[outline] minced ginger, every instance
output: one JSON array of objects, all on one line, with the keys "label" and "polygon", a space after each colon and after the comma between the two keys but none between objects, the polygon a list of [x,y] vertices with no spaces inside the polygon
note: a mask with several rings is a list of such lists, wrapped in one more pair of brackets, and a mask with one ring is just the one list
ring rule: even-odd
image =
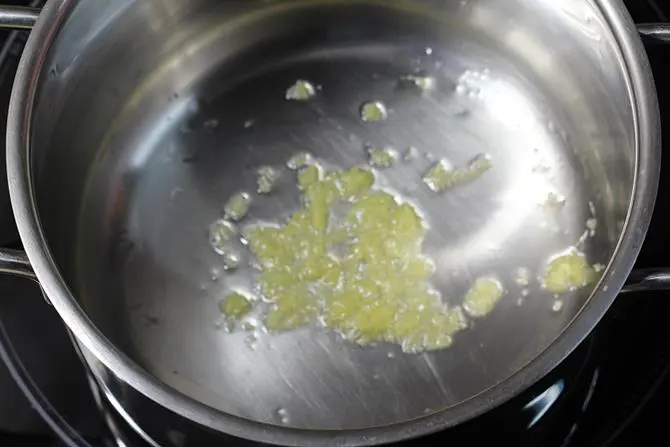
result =
[{"label": "minced ginger", "polygon": [[596,279],[597,275],[593,267],[590,266],[585,257],[584,254],[574,249],[572,249],[565,254],[553,258],[546,266],[542,278],[544,286],[552,293],[559,294],[584,287],[591,283]]},{"label": "minced ginger", "polygon": [[265,327],[272,332],[291,330],[315,322],[336,330],[353,342],[363,344],[385,341],[400,344],[407,353],[444,348],[451,344],[453,334],[465,327],[465,321],[460,308],[448,308],[428,282],[435,269],[432,261],[421,254],[426,229],[418,212],[410,203],[402,203],[389,193],[374,189],[375,175],[369,170],[357,167],[344,171],[325,171],[317,164],[310,164],[298,172],[298,185],[302,192],[304,206],[282,226],[259,225],[246,227],[242,233],[261,270],[257,280],[259,292],[270,305],[265,318]]}]

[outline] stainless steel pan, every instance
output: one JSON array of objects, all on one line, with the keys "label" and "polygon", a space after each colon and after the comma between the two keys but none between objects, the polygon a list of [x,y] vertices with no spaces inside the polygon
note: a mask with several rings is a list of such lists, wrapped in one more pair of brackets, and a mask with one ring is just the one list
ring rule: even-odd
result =
[{"label": "stainless steel pan", "polygon": [[[13,209],[27,254],[2,251],[2,271],[38,278],[46,296],[71,330],[106,398],[147,438],[160,445],[206,445],[223,436],[288,445],[364,445],[396,441],[443,429],[474,417],[513,396],[549,371],[587,335],[623,287],[644,238],[654,203],[660,164],[659,116],[653,81],[641,40],[622,3],[617,0],[448,1],[304,0],[268,1],[159,0],[49,0],[36,23],[21,61],[12,97],[7,136],[8,176]],[[222,271],[221,258],[209,247],[206,231],[228,196],[240,190],[253,190],[258,165],[281,165],[296,151],[307,150],[331,164],[343,166],[366,163],[365,144],[417,148],[427,154],[386,175],[390,186],[420,203],[432,228],[424,245],[438,266],[433,281],[451,305],[457,305],[476,276],[494,273],[505,286],[505,294],[490,316],[472,321],[447,350],[409,355],[386,343],[361,349],[316,326],[258,339],[251,350],[243,334],[217,330],[219,300],[234,284]],[[600,282],[554,297],[534,280],[527,286],[514,281],[520,267],[537,277],[548,257],[578,243],[590,262],[605,267]],[[437,195],[421,185],[420,174],[438,157],[462,164],[485,151],[494,166],[480,180]],[[248,218],[271,219],[298,207],[295,195],[278,194],[255,200]],[[304,77],[323,87],[312,101],[302,105],[284,99],[287,86]],[[372,125],[360,120],[359,107],[367,100],[382,100],[390,110],[388,120]],[[399,78],[412,73],[429,74],[436,87],[420,94],[397,87]],[[13,9],[0,17],[8,25],[32,26],[32,11]],[[637,274],[637,286],[666,287],[667,276]],[[566,198],[560,210],[549,211],[539,204],[553,193]],[[647,27],[647,35],[662,34],[663,29]]]}]

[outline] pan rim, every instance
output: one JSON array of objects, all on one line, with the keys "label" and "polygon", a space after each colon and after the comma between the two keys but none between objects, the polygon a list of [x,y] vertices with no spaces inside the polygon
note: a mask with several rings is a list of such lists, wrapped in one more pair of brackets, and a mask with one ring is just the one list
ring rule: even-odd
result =
[{"label": "pan rim", "polygon": [[148,398],[169,410],[208,428],[234,436],[259,442],[297,446],[342,445],[370,445],[392,442],[428,434],[453,426],[479,415],[506,401],[543,377],[570,353],[591,331],[617,296],[640,250],[651,219],[660,173],[660,118],[654,84],[646,52],[621,0],[591,0],[602,13],[618,43],[628,82],[636,127],[636,169],[630,206],[622,233],[606,277],[594,291],[591,299],[551,345],[517,372],[498,384],[455,406],[418,419],[388,426],[345,431],[296,429],[270,425],[245,419],[214,409],[183,394],[160,382],[114,346],[96,327],[73,297],[48,250],[45,236],[42,231],[36,206],[30,169],[30,130],[33,106],[43,64],[61,25],[75,6],[82,0],[49,0],[28,40],[18,68],[10,102],[7,132],[7,166],[10,195],[17,224],[26,252],[46,296],[80,343],[121,380]]}]

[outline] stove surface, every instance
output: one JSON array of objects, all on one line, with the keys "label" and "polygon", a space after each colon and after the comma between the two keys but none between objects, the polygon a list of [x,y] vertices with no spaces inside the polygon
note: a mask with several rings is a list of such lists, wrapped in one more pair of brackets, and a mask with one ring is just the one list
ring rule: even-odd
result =
[{"label": "stove surface", "polygon": [[[622,446],[670,443],[670,436],[664,426],[664,404],[670,397],[670,336],[664,328],[665,315],[670,314],[670,300],[658,293],[638,293],[620,296],[597,328],[571,356],[546,377],[528,390],[500,407],[472,421],[447,431],[397,445],[414,446],[443,443],[476,445],[493,442],[521,446],[563,447],[584,446]],[[38,286],[21,279],[0,277],[0,296],[13,298],[0,301],[0,329],[13,341],[15,357],[34,379],[34,384],[54,407],[43,414],[61,417],[94,447],[112,444],[112,440],[89,390],[87,379],[62,324],[53,310],[43,300]],[[13,383],[8,369],[0,367],[0,444],[32,447],[74,445],[59,438]],[[638,259],[637,268],[670,266],[670,205],[670,177],[666,175],[661,177],[657,204],[646,242]],[[656,81],[663,122],[663,135],[670,134],[670,45],[649,45],[647,49]],[[0,54],[0,123],[4,123],[12,78],[26,34],[0,32],[0,43],[12,39]],[[670,1],[631,0],[625,2],[637,23],[667,21],[670,16]],[[129,447],[145,447],[117,415],[110,411],[104,416],[116,422],[117,435]],[[17,242],[15,230],[4,228],[0,218],[0,243]],[[0,216],[7,216],[6,188],[0,178]],[[670,172],[670,142],[664,146],[663,173]],[[28,4],[28,0],[15,0],[7,3]]]}]

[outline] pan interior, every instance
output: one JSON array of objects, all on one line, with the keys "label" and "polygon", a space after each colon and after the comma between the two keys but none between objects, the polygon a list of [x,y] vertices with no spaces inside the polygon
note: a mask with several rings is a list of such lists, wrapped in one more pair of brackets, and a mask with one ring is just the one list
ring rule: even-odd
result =
[{"label": "pan interior", "polygon": [[[397,423],[456,405],[505,380],[552,343],[590,298],[591,288],[568,292],[557,299],[536,281],[550,257],[578,243],[591,217],[597,218],[597,232],[582,241],[589,262],[607,264],[619,238],[632,193],[636,152],[632,105],[617,46],[597,8],[585,1],[277,1],[123,0],[100,8],[99,2],[79,2],[52,46],[33,120],[32,151],[40,215],[51,250],[67,282],[94,323],[131,358],[164,383],[216,409],[260,422],[312,429],[353,429]],[[494,274],[503,284],[506,292],[493,312],[457,335],[451,349],[409,356],[386,344],[362,348],[344,342],[328,331],[309,327],[278,335],[262,336],[251,346],[244,332],[227,333],[220,328],[219,300],[233,288],[247,285],[248,276],[223,273],[221,258],[209,246],[206,229],[221,214],[224,201],[238,191],[256,191],[256,169],[264,165],[283,166],[295,152],[306,151],[339,168],[365,163],[367,144],[404,150],[414,146],[422,155],[383,173],[389,187],[420,205],[431,228],[423,247],[438,265],[433,281],[447,303],[458,306],[475,277]],[[422,184],[421,175],[439,158],[462,166],[482,152],[491,157],[492,169],[476,181],[436,195]],[[297,191],[285,187],[266,197],[255,196],[247,219],[278,220],[299,207]],[[322,87],[309,102],[286,101],[285,90],[300,78]],[[358,115],[362,103],[379,99],[390,109],[387,121],[365,124]],[[424,73],[434,79],[434,88],[423,92],[398,86],[401,76]],[[552,191],[566,198],[560,209],[549,210],[541,205]],[[519,267],[532,273],[529,287],[517,283]]]}]

